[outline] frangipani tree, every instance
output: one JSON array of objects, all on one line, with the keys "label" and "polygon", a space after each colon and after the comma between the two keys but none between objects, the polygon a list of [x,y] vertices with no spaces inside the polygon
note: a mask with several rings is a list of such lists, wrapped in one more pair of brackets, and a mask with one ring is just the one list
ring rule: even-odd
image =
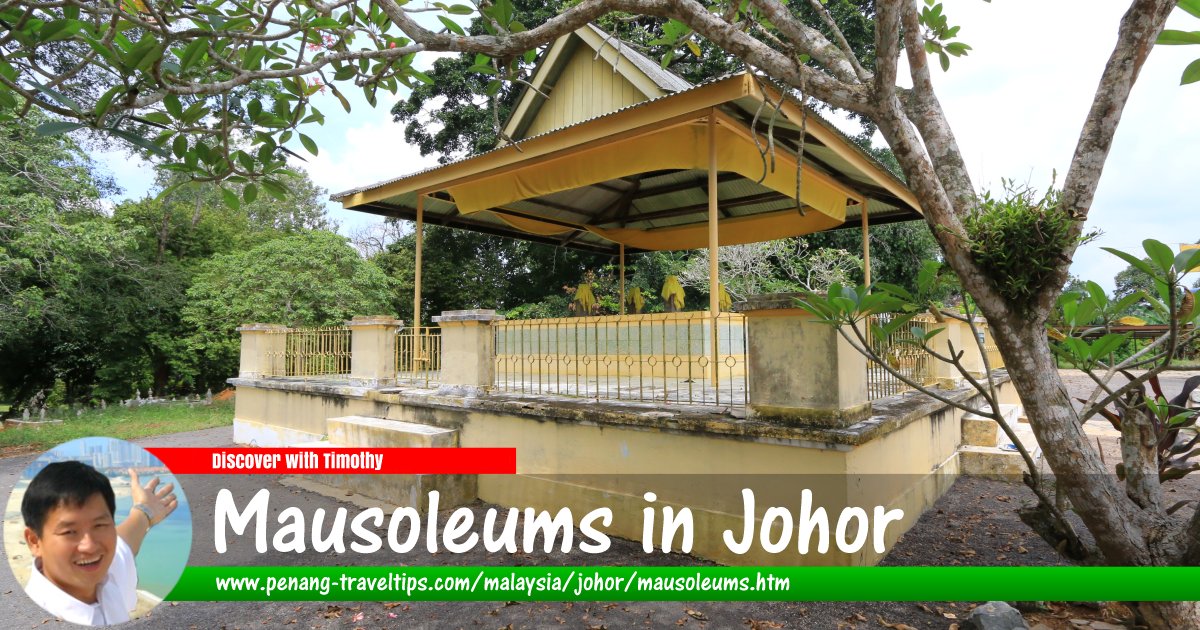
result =
[{"label": "frangipani tree", "polygon": [[[8,3],[0,9],[0,115],[18,116],[36,107],[60,118],[42,128],[47,134],[89,128],[128,141],[159,157],[166,168],[197,178],[239,184],[243,197],[282,193],[287,144],[293,137],[314,154],[319,147],[301,130],[324,119],[309,99],[325,88],[350,107],[342,91],[359,88],[373,104],[377,92],[428,79],[412,65],[425,50],[476,53],[475,69],[501,83],[516,61],[546,43],[613,11],[652,18],[661,43],[693,55],[700,37],[743,61],[755,73],[875,124],[894,153],[953,271],[988,321],[1049,463],[1107,563],[1142,565],[1195,563],[1200,552],[1200,512],[1184,509],[1170,515],[1143,507],[1144,497],[1111,477],[1084,432],[1055,370],[1045,325],[1057,303],[1126,103],[1140,71],[1178,0],[1132,0],[1118,27],[1117,40],[1102,73],[1063,184],[1051,203],[995,205],[979,194],[931,81],[931,61],[944,66],[969,50],[937,0],[815,0],[790,4],[774,0],[582,0],[562,14],[531,29],[515,20],[510,0],[478,0],[478,4],[416,4],[395,0],[268,2],[169,0],[51,0]],[[1200,627],[1200,604],[1151,603],[1141,608],[1155,627]],[[874,48],[861,56],[851,49],[838,24],[874,20]],[[1025,257],[1014,265],[996,245],[1013,240],[1026,244]],[[487,33],[469,36],[452,18],[457,15],[478,17]],[[900,81],[901,57],[908,77]],[[226,202],[238,203],[231,187]]]}]

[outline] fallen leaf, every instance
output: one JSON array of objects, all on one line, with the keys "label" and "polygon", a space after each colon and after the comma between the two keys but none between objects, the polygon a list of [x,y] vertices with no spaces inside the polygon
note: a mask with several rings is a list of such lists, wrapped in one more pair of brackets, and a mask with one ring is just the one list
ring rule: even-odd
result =
[{"label": "fallen leaf", "polygon": [[704,621],[708,620],[707,616],[703,613],[695,610],[689,609],[685,609],[686,614],[698,620]]},{"label": "fallen leaf", "polygon": [[782,628],[784,624],[768,620],[763,620],[747,619],[743,625],[750,625],[750,630],[772,630]]},{"label": "fallen leaf", "polygon": [[892,630],[918,630],[915,628],[903,623],[890,623],[884,620],[881,616],[877,615],[877,622],[883,626]]},{"label": "fallen leaf", "polygon": [[364,613],[362,612],[358,612],[352,617],[351,621],[356,623],[362,621],[364,618]]},{"label": "fallen leaf", "polygon": [[925,612],[933,614],[935,611],[931,608],[928,606],[924,604],[918,604],[918,607],[924,611]]}]

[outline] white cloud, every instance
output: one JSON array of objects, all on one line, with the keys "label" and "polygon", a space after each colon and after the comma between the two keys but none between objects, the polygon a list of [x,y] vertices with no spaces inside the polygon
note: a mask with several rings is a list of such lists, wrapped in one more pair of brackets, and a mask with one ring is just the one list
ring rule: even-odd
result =
[{"label": "white cloud", "polygon": [[[432,157],[421,157],[418,147],[405,143],[403,125],[393,123],[386,111],[363,109],[362,112],[371,114],[365,122],[342,130],[340,142],[331,138],[331,130],[326,128],[318,157],[307,156],[307,163],[297,165],[305,169],[316,184],[334,193],[400,177],[435,165],[437,161]],[[330,215],[340,224],[344,233],[356,226],[381,221],[375,215],[343,210],[338,203],[330,202]]]},{"label": "white cloud", "polygon": [[[962,25],[960,38],[974,47],[966,58],[953,59],[948,74],[934,69],[935,88],[951,122],[976,188],[998,191],[1003,177],[1044,189],[1056,170],[1058,185],[1062,184],[1103,68],[1115,42],[1118,24],[1128,2],[1073,2],[1038,0],[1010,0],[1000,3],[949,1],[945,8],[951,24]],[[1200,53],[1194,46],[1155,47],[1128,102],[1089,216],[1088,228],[1103,230],[1104,236],[1079,251],[1071,272],[1111,289],[1113,276],[1126,265],[1098,248],[1107,246],[1141,253],[1141,240],[1153,238],[1172,244],[1200,239],[1200,217],[1189,200],[1194,188],[1194,147],[1200,146],[1200,128],[1193,124],[1200,86],[1179,86],[1181,70]],[[1168,26],[1193,30],[1196,22],[1187,15],[1175,15]]]}]

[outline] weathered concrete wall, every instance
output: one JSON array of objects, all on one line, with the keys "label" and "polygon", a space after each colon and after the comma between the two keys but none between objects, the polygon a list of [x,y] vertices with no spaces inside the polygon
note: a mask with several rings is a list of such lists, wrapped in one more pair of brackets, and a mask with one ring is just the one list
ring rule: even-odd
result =
[{"label": "weathered concrete wall", "polygon": [[736,305],[747,317],[747,370],[750,375],[748,400],[751,412],[756,416],[790,424],[846,427],[871,416],[871,406],[868,400],[866,360],[834,327],[819,322],[814,316],[794,306],[801,294],[783,293],[755,297]]}]

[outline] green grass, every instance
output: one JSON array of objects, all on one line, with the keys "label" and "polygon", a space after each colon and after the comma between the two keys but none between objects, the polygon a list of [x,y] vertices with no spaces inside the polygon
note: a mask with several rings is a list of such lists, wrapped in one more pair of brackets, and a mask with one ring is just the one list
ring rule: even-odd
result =
[{"label": "green grass", "polygon": [[117,406],[102,411],[98,409],[85,411],[81,416],[64,419],[62,423],[36,426],[10,426],[0,432],[0,450],[23,452],[47,450],[59,444],[82,437],[105,436],[129,440],[142,437],[232,425],[234,406],[232,401],[222,401],[208,405],[198,404],[191,408],[186,403],[160,404],[129,408]]}]

